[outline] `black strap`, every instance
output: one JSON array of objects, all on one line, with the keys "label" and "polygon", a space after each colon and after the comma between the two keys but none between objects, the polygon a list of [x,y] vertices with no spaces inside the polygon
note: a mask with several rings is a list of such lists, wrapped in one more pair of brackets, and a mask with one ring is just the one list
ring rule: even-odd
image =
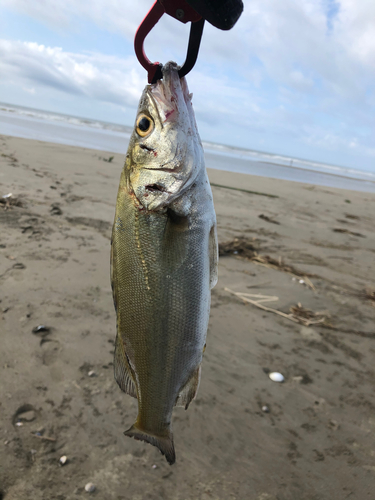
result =
[{"label": "black strap", "polygon": [[187,3],[206,20],[215,27],[224,30],[230,30],[236,23],[242,13],[244,7],[242,0],[186,0]]}]

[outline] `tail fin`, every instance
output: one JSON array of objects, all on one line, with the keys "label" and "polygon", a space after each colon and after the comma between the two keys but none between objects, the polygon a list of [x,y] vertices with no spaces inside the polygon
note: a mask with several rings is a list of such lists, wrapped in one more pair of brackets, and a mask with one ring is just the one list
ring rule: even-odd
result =
[{"label": "tail fin", "polygon": [[138,427],[136,422],[131,428],[124,432],[124,436],[133,437],[137,440],[144,441],[153,445],[157,447],[164,456],[170,465],[174,464],[176,460],[173,440],[173,436],[172,432],[168,429],[166,436],[157,436],[146,432]]}]

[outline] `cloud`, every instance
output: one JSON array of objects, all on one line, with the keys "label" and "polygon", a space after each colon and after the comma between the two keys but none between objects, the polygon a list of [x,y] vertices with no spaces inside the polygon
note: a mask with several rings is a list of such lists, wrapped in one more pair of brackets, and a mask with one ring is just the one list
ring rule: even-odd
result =
[{"label": "cloud", "polygon": [[141,69],[134,66],[134,58],[122,59],[112,56],[105,56],[101,54],[85,53],[80,54],[65,52],[60,48],[54,47],[48,47],[32,42],[24,42],[0,40],[0,73],[7,76],[9,80],[24,87],[30,86],[47,87],[77,96],[81,95],[101,101],[113,103],[118,105],[134,107],[137,105],[144,81]]}]

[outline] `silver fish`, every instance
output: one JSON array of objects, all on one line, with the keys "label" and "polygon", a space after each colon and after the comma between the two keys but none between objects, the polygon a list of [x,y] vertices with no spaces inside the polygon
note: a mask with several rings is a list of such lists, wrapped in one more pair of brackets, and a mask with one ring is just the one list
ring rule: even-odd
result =
[{"label": "silver fish", "polygon": [[111,257],[111,279],[117,319],[117,332],[114,365],[115,379],[123,391],[138,399],[138,414],[135,424],[124,434],[157,446],[171,465],[176,461],[171,424],[173,406],[183,406],[187,409],[198,390],[209,317],[211,288],[216,284],[218,256],[215,215],[211,189],[205,168],[203,151],[185,78],[179,79],[177,64],[169,63],[163,67],[163,80],[145,87],[140,100],[134,131],[132,135],[120,181],[112,236]]}]

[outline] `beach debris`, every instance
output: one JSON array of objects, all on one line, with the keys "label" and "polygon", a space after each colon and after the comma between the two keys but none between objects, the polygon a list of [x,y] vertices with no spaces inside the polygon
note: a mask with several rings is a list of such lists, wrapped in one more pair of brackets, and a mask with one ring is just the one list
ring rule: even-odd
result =
[{"label": "beach debris", "polygon": [[106,162],[111,163],[113,161],[114,157],[115,156],[111,156],[108,158],[100,157],[98,158]]},{"label": "beach debris", "polygon": [[226,256],[233,255],[235,251],[239,252],[235,255],[245,258],[258,265],[269,268],[285,272],[292,275],[294,277],[299,280],[303,280],[305,284],[313,290],[316,288],[309,278],[315,276],[314,274],[306,273],[298,269],[291,265],[285,264],[281,256],[277,259],[267,255],[260,255],[257,251],[259,246],[257,238],[247,238],[243,236],[239,236],[230,241],[219,243],[219,256]]},{"label": "beach debris", "polygon": [[67,456],[64,455],[60,457],[59,462],[60,465],[63,466],[68,462],[68,460]]},{"label": "beach debris", "polygon": [[337,421],[332,419],[331,419],[328,424],[329,428],[335,431],[339,429],[340,426],[339,425]]},{"label": "beach debris", "polygon": [[364,291],[360,293],[360,296],[364,298],[366,300],[370,301],[371,305],[375,307],[375,289],[369,287],[364,290]]},{"label": "beach debris", "polygon": [[40,432],[37,432],[32,434],[35,437],[44,440],[52,442],[56,442],[56,439],[51,437],[42,435]]},{"label": "beach debris", "polygon": [[39,334],[39,333],[43,334],[42,336],[48,335],[51,331],[51,327],[50,327],[43,325],[38,325],[32,329],[32,333],[35,334]]},{"label": "beach debris", "polygon": [[296,318],[301,323],[305,326],[311,326],[309,325],[324,323],[329,317],[328,311],[319,311],[315,312],[310,309],[304,308],[300,302],[295,306],[291,306],[290,311],[294,318]]},{"label": "beach debris", "polygon": [[35,455],[37,454],[37,450],[33,449],[31,449],[30,452],[32,462],[35,462]]},{"label": "beach debris", "polygon": [[85,485],[85,491],[89,493],[93,493],[96,489],[96,486],[92,483],[90,482]]},{"label": "beach debris", "polygon": [[365,238],[366,236],[360,233],[354,232],[349,230],[345,228],[334,228],[333,231],[334,232],[348,234],[353,236]]},{"label": "beach debris", "polygon": [[24,404],[19,407],[13,415],[12,418],[12,424],[18,427],[22,426],[24,422],[31,422],[35,420],[36,418],[36,410],[34,406],[30,404]]},{"label": "beach debris", "polygon": [[271,198],[279,198],[279,196],[271,194],[260,192],[250,190],[239,188],[228,186],[218,184],[210,182],[211,186],[227,189],[243,192],[256,195],[265,196]]},{"label": "beach debris", "polygon": [[88,373],[89,378],[90,377],[94,377],[96,376],[96,372],[94,370],[90,370]]},{"label": "beach debris", "polygon": [[12,161],[10,162],[17,163],[18,161],[19,160],[15,157],[15,153],[11,154],[9,154],[1,153],[1,157],[6,158],[7,158]]},{"label": "beach debris", "polygon": [[13,265],[13,269],[24,269],[27,267],[22,263],[16,263]]},{"label": "beach debris", "polygon": [[280,222],[277,221],[263,214],[260,214],[258,217],[268,222],[275,224],[280,225]]},{"label": "beach debris", "polygon": [[345,216],[346,218],[354,220],[359,220],[360,218],[361,217],[351,214],[347,214],[346,212]]},{"label": "beach debris", "polygon": [[155,465],[154,463],[152,466],[152,469],[156,469],[157,467],[156,463]]},{"label": "beach debris", "polygon": [[268,413],[270,412],[270,408],[266,405],[263,405],[262,408],[261,408],[264,413]]},{"label": "beach debris", "polygon": [[281,373],[277,372],[271,372],[270,374],[269,372],[269,377],[272,381],[280,383],[284,382],[285,378],[284,377]]},{"label": "beach debris", "polygon": [[327,311],[315,312],[309,309],[304,308],[300,303],[290,308],[290,313],[286,313],[263,305],[264,302],[272,302],[280,299],[276,296],[271,296],[259,294],[250,294],[243,292],[235,292],[228,288],[224,288],[224,290],[236,296],[246,302],[266,311],[271,312],[297,323],[307,326],[322,324],[328,325],[327,321],[329,314]]},{"label": "beach debris", "polygon": [[233,240],[221,243],[219,243],[219,256],[226,256],[234,254],[251,260],[257,255],[256,251],[258,247],[257,242],[257,238],[251,238],[251,239],[239,236],[233,239]]},{"label": "beach debris", "polygon": [[62,215],[63,213],[62,209],[61,209],[59,204],[57,203],[52,203],[50,211],[51,215]]},{"label": "beach debris", "polygon": [[19,198],[15,197],[12,193],[8,193],[8,194],[1,196],[0,197],[0,206],[1,206],[6,210],[10,208],[12,206],[23,207],[23,204]]}]

